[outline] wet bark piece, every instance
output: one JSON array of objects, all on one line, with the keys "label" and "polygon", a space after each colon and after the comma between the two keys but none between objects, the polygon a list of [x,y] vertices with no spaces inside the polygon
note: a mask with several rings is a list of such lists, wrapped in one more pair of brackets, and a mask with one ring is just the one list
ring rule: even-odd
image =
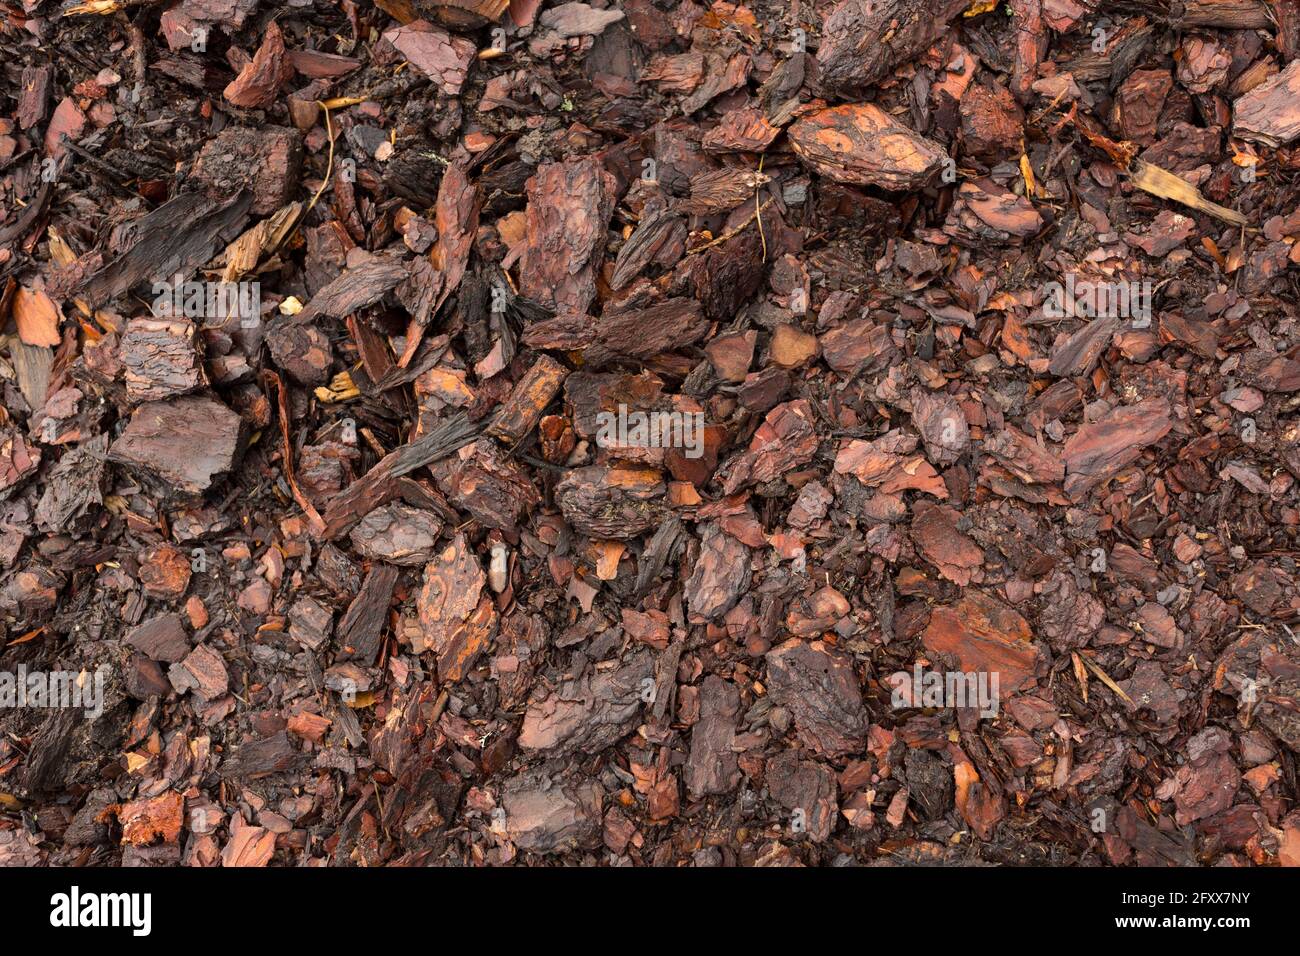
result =
[{"label": "wet bark piece", "polygon": [[297,186],[302,162],[302,137],[296,129],[266,125],[255,129],[231,126],[204,143],[189,176],[213,198],[228,196],[246,188],[252,195],[251,214],[258,216],[270,215],[289,202]]},{"label": "wet bark piece", "polygon": [[466,38],[452,35],[440,27],[423,20],[418,20],[389,30],[383,34],[383,39],[389,43],[418,70],[435,82],[446,95],[455,96],[459,94],[465,82],[476,52],[475,44]]},{"label": "wet bark piece", "polygon": [[805,114],[789,130],[790,142],[795,151],[814,171],[835,181],[860,185],[873,185],[896,191],[914,190],[925,186],[948,161],[947,153],[939,146],[916,133],[873,104],[850,104]]},{"label": "wet bark piece", "polygon": [[689,618],[692,623],[703,623],[716,619],[734,607],[751,582],[750,550],[747,546],[723,531],[718,523],[710,523],[702,528],[700,552],[691,574],[685,584],[684,599],[690,613]]},{"label": "wet bark piece", "polygon": [[494,443],[486,439],[481,439],[460,449],[457,454],[439,463],[432,469],[439,487],[453,505],[467,511],[485,526],[514,532],[527,512],[540,501],[540,496],[526,474]]},{"label": "wet bark piece", "polygon": [[921,640],[930,652],[951,654],[959,659],[963,671],[999,675],[999,693],[1008,694],[1032,685],[1039,657],[1039,650],[1033,643],[1029,625],[1021,615],[980,591],[968,590],[956,605],[935,607]]},{"label": "wet bark piece", "polygon": [[585,364],[598,368],[618,359],[643,360],[694,344],[707,334],[709,326],[697,301],[683,297],[674,297],[646,308],[611,309],[594,323],[593,340],[584,353]]},{"label": "wet bark piece", "polygon": [[354,661],[366,666],[374,665],[382,645],[382,634],[388,622],[388,613],[400,570],[395,566],[378,562],[373,565],[356,597],[340,620],[336,632],[336,641],[339,651],[336,661]]},{"label": "wet bark piece", "polygon": [[87,278],[80,287],[80,293],[91,306],[98,306],[144,282],[171,281],[177,273],[187,278],[199,267],[209,261],[217,250],[234,241],[242,230],[252,203],[252,196],[244,190],[231,195],[210,199],[198,192],[183,193],[125,227],[125,252]]},{"label": "wet bark piece", "polygon": [[1235,136],[1273,148],[1288,145],[1300,135],[1300,60],[1293,60],[1284,70],[1240,97],[1233,103],[1233,132]]},{"label": "wet bark piece", "polygon": [[349,530],[360,518],[394,495],[398,478],[454,452],[475,439],[476,427],[463,415],[456,415],[416,440],[388,454],[365,475],[331,498],[324,515],[325,527],[323,533],[327,539],[335,538]]},{"label": "wet bark piece", "polygon": [[21,84],[21,93],[15,115],[21,128],[25,130],[32,129],[44,120],[48,112],[54,74],[53,68],[49,66],[25,66],[22,71]]},{"label": "wet bark piece", "polygon": [[402,566],[419,566],[431,559],[443,522],[431,512],[397,503],[378,508],[371,512],[351,531],[351,542],[354,548],[365,557]]},{"label": "wet bark piece", "polygon": [[826,89],[841,92],[873,86],[894,74],[895,70],[924,51],[944,33],[948,22],[970,5],[964,0],[843,0],[827,14],[817,55],[820,81]]},{"label": "wet bark piece", "polygon": [[348,269],[318,292],[296,318],[300,322],[305,322],[319,315],[341,318],[364,307],[379,301],[408,276],[409,264],[395,255],[366,256],[363,261]]},{"label": "wet bark piece", "polygon": [[565,779],[557,781],[549,774],[539,771],[523,773],[507,781],[502,790],[502,807],[505,812],[506,834],[516,846],[523,850],[539,853],[553,853],[582,848],[594,848],[600,843],[603,800],[603,790],[595,780]]},{"label": "wet bark piece", "polygon": [[626,467],[611,468],[596,465],[571,470],[556,487],[556,499],[567,522],[578,532],[597,538],[629,539],[661,524],[668,512],[661,500],[667,488],[659,472],[650,469]]},{"label": "wet bark piece", "polygon": [[170,663],[179,663],[190,653],[191,645],[180,616],[175,613],[166,613],[155,617],[133,629],[126,637],[126,642],[151,660]]},{"label": "wet bark piece", "polygon": [[183,318],[134,318],[129,321],[120,345],[120,359],[124,368],[127,395],[134,402],[155,401],[198,390],[209,383],[201,362],[195,324]]},{"label": "wet bark piece", "polygon": [[613,177],[594,159],[584,158],[540,166],[527,185],[526,233],[528,241],[520,262],[521,294],[558,313],[585,314],[595,295],[595,265],[592,258],[603,248],[606,230],[612,213],[615,185]]},{"label": "wet bark piece", "polygon": [[700,689],[700,718],[691,730],[691,749],[683,771],[683,779],[690,793],[696,797],[731,792],[741,779],[737,755],[732,750],[740,708],[740,695],[735,685],[715,675],[711,675],[702,682]]},{"label": "wet bark piece", "polygon": [[766,783],[772,798],[795,816],[795,832],[803,832],[815,842],[825,842],[833,831],[838,813],[838,788],[835,772],[825,765],[811,760],[800,759],[798,752],[786,750],[780,753],[769,762],[766,773]]},{"label": "wet bark piece", "polygon": [[568,374],[568,370],[547,355],[540,355],[529,370],[515,385],[508,399],[501,406],[484,432],[510,446],[516,444],[536,426],[546,408],[558,392]]},{"label": "wet bark piece", "polygon": [[1082,500],[1092,488],[1112,477],[1140,456],[1144,448],[1158,441],[1170,432],[1173,424],[1169,404],[1163,399],[1151,399],[1136,405],[1117,408],[1096,422],[1083,425],[1066,443],[1063,450],[1063,458],[1066,470],[1065,491],[1075,500]]},{"label": "wet bark piece", "polygon": [[865,744],[867,720],[858,679],[850,658],[829,648],[821,641],[807,642],[795,637],[766,654],[769,689],[774,706],[785,707],[791,714],[799,737],[806,746],[824,756],[831,757],[859,752]]},{"label": "wet bark piece", "polygon": [[988,243],[1011,245],[1019,245],[1039,232],[1045,224],[1042,216],[1027,198],[1019,196],[987,179],[962,184],[942,231],[964,245],[975,247]]},{"label": "wet bark piece", "polygon": [[242,449],[242,423],[240,417],[217,400],[203,396],[185,396],[171,400],[146,403],[137,408],[124,431],[108,452],[111,460],[152,477],[177,491],[189,494],[201,494],[233,469]]},{"label": "wet bark piece", "polygon": [[464,537],[458,534],[424,570],[424,582],[417,601],[421,635],[415,648],[417,652],[433,649],[440,653],[450,644],[453,632],[468,620],[477,609],[486,579],[480,563]]},{"label": "wet bark piece", "polygon": [[529,702],[518,741],[523,749],[561,755],[577,751],[593,755],[615,743],[632,730],[640,719],[647,687],[653,688],[654,658],[649,652],[641,652],[630,657],[616,668],[562,680],[552,691],[538,686]]}]

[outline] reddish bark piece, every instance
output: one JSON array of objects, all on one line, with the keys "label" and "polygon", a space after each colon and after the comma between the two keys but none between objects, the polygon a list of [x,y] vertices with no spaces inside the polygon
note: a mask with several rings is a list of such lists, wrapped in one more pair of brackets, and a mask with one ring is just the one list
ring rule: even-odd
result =
[{"label": "reddish bark piece", "polygon": [[789,130],[790,142],[797,155],[815,171],[837,182],[876,186],[897,191],[915,190],[926,185],[949,160],[941,147],[916,133],[873,104],[853,104],[806,113]]},{"label": "reddish bark piece", "polygon": [[126,637],[126,642],[152,660],[170,663],[179,663],[190,653],[191,646],[180,616],[174,613],[167,613],[155,617],[133,629]]},{"label": "reddish bark piece", "polygon": [[956,744],[950,743],[947,749],[953,760],[954,786],[954,800],[959,812],[981,840],[993,839],[996,824],[1006,815],[1005,801],[997,786],[985,783],[976,767]]},{"label": "reddish bark piece", "polygon": [[304,385],[321,385],[329,381],[333,358],[332,348],[328,336],[316,326],[290,321],[282,321],[273,325],[267,334],[266,340],[276,364],[286,371],[293,380]]},{"label": "reddish bark piece", "polygon": [[1166,99],[1173,86],[1173,80],[1167,69],[1136,70],[1128,76],[1117,92],[1112,113],[1112,122],[1121,138],[1146,146],[1152,145],[1157,139],[1157,122]]},{"label": "reddish bark piece", "polygon": [[995,163],[1003,159],[1017,157],[1023,152],[1024,115],[1018,103],[1006,88],[996,85],[972,85],[961,100],[961,138],[964,151],[987,163]]},{"label": "reddish bark piece", "polygon": [[21,340],[27,345],[55,347],[62,343],[60,328],[62,317],[57,306],[46,292],[40,289],[32,290],[19,285],[13,299],[12,313]]},{"label": "reddish bark piece", "polygon": [[740,382],[744,381],[752,361],[758,333],[750,331],[715,337],[705,348],[705,352],[719,377],[728,382]]},{"label": "reddish bark piece", "polygon": [[780,128],[768,122],[767,118],[758,109],[747,107],[728,111],[723,116],[721,122],[703,137],[702,144],[706,150],[717,152],[737,151],[742,152],[764,152],[780,133]]},{"label": "reddish bark piece", "polygon": [[484,596],[466,620],[450,629],[441,645],[436,647],[439,680],[451,683],[462,681],[489,645],[496,631],[497,613],[490,596]]},{"label": "reddish bark piece", "polygon": [[595,780],[555,780],[551,774],[531,770],[509,779],[502,789],[502,808],[505,814],[505,830],[511,841],[522,850],[538,853],[554,853],[581,848],[593,848],[599,845],[601,833],[603,790]]},{"label": "reddish bark piece", "polygon": [[433,469],[438,485],[454,506],[466,510],[485,526],[514,532],[525,513],[541,499],[525,473],[501,450],[500,446],[486,439],[480,439],[472,444],[464,446],[453,456],[437,464]]},{"label": "reddish bark piece", "polygon": [[943,231],[964,244],[975,246],[985,243],[1017,245],[1037,234],[1044,224],[1043,218],[1026,197],[1018,196],[988,179],[962,184]]},{"label": "reddish bark piece", "polygon": [[462,535],[456,535],[452,542],[433,560],[425,566],[424,583],[417,602],[421,634],[414,650],[421,652],[431,649],[440,651],[450,644],[453,632],[468,620],[478,607],[486,578],[480,563]]},{"label": "reddish bark piece", "polygon": [[942,480],[923,455],[913,454],[918,444],[918,440],[895,431],[870,442],[854,439],[842,447],[836,457],[834,471],[840,474],[851,474],[865,484],[889,493],[895,493],[908,489],[923,491],[939,499],[948,499],[948,491]]},{"label": "reddish bark piece", "polygon": [[83,133],[87,119],[72,98],[65,97],[57,106],[51,118],[44,137],[44,148],[46,157],[59,161],[68,150],[62,143],[63,137],[75,142]]},{"label": "reddish bark piece", "polygon": [[312,597],[304,596],[295,601],[289,611],[289,633],[292,638],[310,650],[315,650],[320,647],[330,638],[333,627],[333,614],[331,610]]},{"label": "reddish bark piece", "polygon": [[912,526],[912,537],[919,551],[938,568],[941,575],[963,588],[974,579],[983,577],[977,572],[983,566],[984,552],[969,538],[957,530],[960,514],[951,508],[919,500],[915,505]]},{"label": "reddish bark piece", "polygon": [[671,635],[670,622],[663,612],[652,610],[642,613],[625,607],[620,613],[624,629],[631,638],[661,651],[667,648]]},{"label": "reddish bark piece", "polygon": [[154,401],[188,393],[204,387],[209,383],[202,365],[195,324],[183,318],[134,318],[129,321],[120,346],[120,357],[124,369],[127,395],[134,402]]},{"label": "reddish bark piece", "polygon": [[887,366],[897,353],[887,326],[875,322],[868,317],[848,322],[823,334],[819,340],[825,362],[834,370],[845,374],[866,371],[876,371]]},{"label": "reddish bark piece", "polygon": [[438,26],[423,20],[417,20],[408,24],[390,29],[382,37],[418,69],[436,83],[446,95],[457,96],[465,83],[476,52],[475,44],[465,38],[452,35]]},{"label": "reddish bark piece", "polygon": [[508,445],[515,445],[536,426],[546,408],[558,392],[568,374],[568,370],[547,355],[540,355],[529,370],[515,385],[509,397],[501,406],[486,430],[486,434],[499,440]]},{"label": "reddish bark piece", "polygon": [[711,674],[702,682],[700,690],[700,718],[692,728],[690,753],[683,769],[683,779],[690,794],[695,797],[727,793],[736,787],[741,778],[738,758],[732,747],[740,714],[740,693],[733,683]]},{"label": "reddish bark piece", "polygon": [[723,487],[727,494],[733,494],[745,485],[770,481],[808,462],[816,452],[819,443],[813,410],[807,400],[801,399],[775,407],[766,417],[763,423],[755,433],[748,449],[732,466]]},{"label": "reddish bark piece", "polygon": [[251,214],[260,216],[272,214],[290,201],[297,186],[303,155],[302,137],[296,129],[266,125],[255,129],[231,125],[206,142],[195,160],[190,177],[212,196],[226,196],[247,188],[252,194]]},{"label": "reddish bark piece", "polygon": [[283,34],[277,23],[272,20],[258,49],[252,59],[223,91],[223,96],[234,106],[247,109],[268,108],[276,101],[281,86],[292,77],[292,68],[287,59]]},{"label": "reddish bark piece", "polygon": [[1083,425],[1065,444],[1062,457],[1066,468],[1065,490],[1074,500],[1081,500],[1092,488],[1108,479],[1139,457],[1143,449],[1164,437],[1172,429],[1171,408],[1164,399],[1151,399],[1134,405],[1117,408],[1096,422]]},{"label": "reddish bark piece", "polygon": [[864,745],[868,723],[857,675],[849,658],[820,641],[807,642],[795,637],[767,653],[768,683],[773,704],[787,709],[792,715],[797,733],[804,745],[822,755],[830,757],[858,752]]},{"label": "reddish bark piece", "polygon": [[1187,764],[1179,768],[1175,776],[1178,787],[1174,799],[1177,809],[1175,818],[1179,827],[1222,811],[1231,806],[1241,782],[1241,773],[1229,754],[1233,744],[1232,737],[1220,727],[1208,727],[1192,737],[1187,744]]},{"label": "reddish bark piece", "polygon": [[180,492],[199,495],[233,468],[242,449],[242,424],[239,416],[214,399],[202,396],[186,396],[166,401],[146,403],[137,408],[123,433],[111,447],[109,457],[114,461],[152,476]]},{"label": "reddish bark piece", "polygon": [[170,544],[162,544],[149,549],[140,556],[140,581],[146,593],[151,597],[162,600],[174,600],[180,598],[188,587],[191,575],[190,559]]},{"label": "reddish bark piece", "polygon": [[819,344],[816,336],[805,332],[790,324],[780,324],[773,332],[771,343],[771,355],[773,363],[784,368],[797,368],[806,364],[817,355]]},{"label": "reddish bark piece", "polygon": [[166,844],[178,841],[183,821],[183,810],[184,800],[180,792],[168,791],[151,798],[140,798],[118,807],[115,812],[122,829],[122,843],[134,846],[147,846],[160,840]]},{"label": "reddish bark piece", "polygon": [[8,497],[5,493],[35,471],[41,460],[41,450],[37,447],[29,444],[22,434],[6,430],[0,430],[0,498]]},{"label": "reddish bark piece", "polygon": [[684,599],[690,612],[689,619],[692,623],[702,623],[716,619],[731,609],[749,586],[751,580],[750,551],[748,547],[722,530],[719,525],[711,523],[703,527],[700,551],[691,574],[685,584]]},{"label": "reddish bark piece", "polygon": [[1034,683],[1039,651],[1033,643],[1029,625],[1021,615],[980,591],[968,590],[956,605],[935,607],[921,640],[930,652],[951,654],[957,657],[963,670],[969,672],[998,673],[1001,693],[1010,693],[1027,688]]},{"label": "reddish bark piece", "polygon": [[221,852],[222,867],[236,867],[255,868],[268,866],[273,856],[276,844],[276,834],[269,829],[245,824],[241,818],[237,817],[232,827],[231,838]]},{"label": "reddish bark piece", "polygon": [[227,693],[229,686],[229,675],[222,656],[204,643],[194,647],[182,661],[169,666],[168,677],[176,693],[183,694],[192,690],[202,701],[212,701]]},{"label": "reddish bark piece", "polygon": [[564,679],[551,691],[538,686],[529,702],[518,741],[522,748],[561,755],[575,751],[594,754],[615,743],[632,730],[641,717],[641,710],[648,687],[653,688],[654,657],[646,651],[630,656],[615,669]]},{"label": "reddish bark piece", "polygon": [[21,93],[15,113],[19,126],[24,130],[29,130],[43,121],[47,114],[53,85],[54,69],[50,66],[25,66],[22,71],[21,84]]},{"label": "reddish bark piece", "polygon": [[917,390],[913,394],[913,422],[920,433],[930,461],[942,466],[950,465],[958,460],[970,445],[970,432],[965,416],[960,407],[952,397],[945,394]]},{"label": "reddish bark piece", "polygon": [[1233,104],[1233,136],[1274,148],[1287,145],[1300,136],[1300,61],[1293,60],[1285,69],[1235,100]]},{"label": "reddish bark piece", "polygon": [[540,166],[527,185],[526,234],[529,240],[520,261],[521,293],[557,313],[584,314],[595,296],[595,271],[592,259],[603,246],[606,228],[612,213],[615,188],[614,178],[594,159],[584,158]]}]

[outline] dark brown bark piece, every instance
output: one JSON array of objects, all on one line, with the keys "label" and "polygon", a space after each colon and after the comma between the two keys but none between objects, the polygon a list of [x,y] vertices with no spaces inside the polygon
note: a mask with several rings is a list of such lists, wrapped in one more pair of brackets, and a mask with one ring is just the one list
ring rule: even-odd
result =
[{"label": "dark brown bark piece", "polygon": [[864,747],[868,722],[859,684],[851,659],[820,641],[807,642],[795,637],[767,653],[768,683],[773,704],[787,709],[793,717],[795,728],[800,739],[809,749],[828,757],[856,753]]},{"label": "dark brown bark piece", "polygon": [[194,163],[189,177],[215,199],[247,190],[253,195],[249,212],[256,216],[270,215],[289,202],[298,183],[303,153],[301,134],[293,128],[264,126],[253,129],[233,126],[227,128],[205,143]]},{"label": "dark brown bark piece", "polygon": [[185,396],[171,400],[145,403],[136,409],[124,431],[108,452],[110,460],[153,477],[175,490],[187,494],[201,494],[233,469],[242,450],[243,429],[240,417],[217,400],[203,396]]},{"label": "dark brown bark piece", "polygon": [[873,86],[894,74],[895,70],[923,52],[947,29],[947,23],[970,5],[963,0],[842,0],[827,14],[817,55],[820,82],[829,90],[843,92]]},{"label": "dark brown bark piece", "polygon": [[668,511],[659,500],[667,489],[658,472],[639,468],[608,468],[601,465],[571,470],[556,487],[556,499],[567,522],[578,532],[597,538],[629,539],[660,525]]},{"label": "dark brown bark piece", "polygon": [[374,665],[382,645],[382,634],[388,622],[388,614],[400,570],[393,565],[376,562],[367,575],[358,593],[339,622],[336,631],[336,645],[339,649],[336,661],[354,661],[366,666]]},{"label": "dark brown bark piece", "polygon": [[527,245],[520,260],[521,290],[523,295],[556,313],[565,314],[584,314],[595,296],[595,268],[592,260],[605,243],[605,234],[613,209],[615,186],[613,177],[594,159],[585,158],[543,165],[528,182],[526,220]]},{"label": "dark brown bark piece", "polygon": [[738,758],[732,748],[740,712],[740,695],[735,685],[715,675],[709,675],[700,686],[700,718],[692,728],[690,753],[683,769],[683,779],[691,795],[695,797],[727,793],[734,789],[741,780]]},{"label": "dark brown bark piece", "polygon": [[190,653],[191,644],[180,616],[175,613],[166,613],[155,617],[133,629],[126,637],[126,642],[151,660],[170,663],[179,663]]},{"label": "dark brown bark piece", "polygon": [[710,523],[702,528],[700,552],[690,576],[685,583],[684,599],[690,612],[689,618],[692,623],[703,623],[720,617],[734,606],[751,583],[750,550],[746,545],[724,532],[718,524]]}]

